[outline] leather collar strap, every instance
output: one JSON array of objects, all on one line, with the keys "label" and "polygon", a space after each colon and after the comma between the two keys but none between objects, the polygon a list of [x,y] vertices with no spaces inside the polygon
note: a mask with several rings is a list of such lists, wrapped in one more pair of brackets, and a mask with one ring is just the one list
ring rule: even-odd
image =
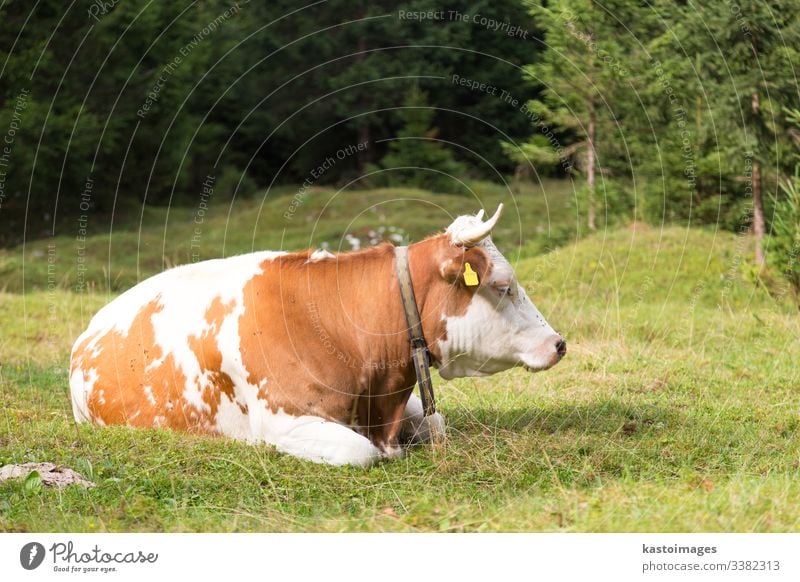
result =
[{"label": "leather collar strap", "polygon": [[425,416],[429,416],[435,413],[435,400],[429,367],[430,363],[430,355],[424,336],[419,313],[413,289],[409,265],[407,246],[395,247],[395,263],[405,317],[410,340],[412,358]]}]

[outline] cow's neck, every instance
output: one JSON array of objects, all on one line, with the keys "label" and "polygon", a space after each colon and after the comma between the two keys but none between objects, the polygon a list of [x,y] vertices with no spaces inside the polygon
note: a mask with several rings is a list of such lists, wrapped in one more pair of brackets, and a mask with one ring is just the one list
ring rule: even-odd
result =
[{"label": "cow's neck", "polygon": [[[339,363],[347,369],[341,372],[352,376],[352,381],[360,386],[367,384],[376,389],[389,377],[395,382],[404,380],[409,370],[413,381],[413,369],[409,366],[410,354],[408,339],[394,265],[394,248],[390,245],[382,245],[371,249],[339,255],[337,259],[302,265],[309,270],[300,279],[300,291],[314,307],[314,318],[310,320],[312,337],[321,342],[320,337],[324,333],[326,345],[332,345],[346,353]],[[421,286],[416,293],[423,300],[427,294]]]},{"label": "cow's neck", "polygon": [[439,341],[446,338],[446,318],[460,310],[458,306],[454,305],[454,297],[453,290],[449,284],[442,279],[439,269],[439,258],[441,250],[445,247],[450,245],[446,235],[439,235],[411,245],[409,251],[409,262],[416,300],[422,323],[425,338],[434,360],[438,360],[440,356],[438,345]]},{"label": "cow's neck", "polygon": [[[417,379],[412,362],[407,320],[403,306],[393,251],[389,256],[381,255],[379,271],[385,283],[382,288],[389,291],[380,295],[382,309],[375,314],[386,314],[386,332],[383,341],[387,366],[376,369],[364,386],[368,397],[357,399],[358,416],[361,421],[365,418],[371,418],[364,429],[373,442],[380,447],[395,446],[406,405]],[[444,334],[443,308],[442,299],[446,300],[447,285],[439,274],[437,259],[441,245],[446,243],[446,239],[442,235],[409,246],[408,263],[414,289],[415,307],[419,312],[426,341],[433,347]],[[434,359],[439,350],[432,352]]]}]

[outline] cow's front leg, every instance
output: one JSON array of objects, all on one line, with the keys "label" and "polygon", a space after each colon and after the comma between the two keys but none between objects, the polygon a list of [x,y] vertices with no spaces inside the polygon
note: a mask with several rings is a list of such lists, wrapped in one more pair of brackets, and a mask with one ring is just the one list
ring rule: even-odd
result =
[{"label": "cow's front leg", "polygon": [[272,442],[279,450],[300,458],[333,465],[353,465],[367,467],[382,457],[381,451],[371,443],[369,439],[346,426],[314,416],[299,416],[291,419],[281,432]]},{"label": "cow's front leg", "polygon": [[400,437],[402,441],[413,444],[428,442],[432,440],[434,434],[444,436],[445,426],[444,418],[437,412],[427,418],[424,414],[424,410],[420,398],[412,393],[406,405],[403,417],[403,423]]}]

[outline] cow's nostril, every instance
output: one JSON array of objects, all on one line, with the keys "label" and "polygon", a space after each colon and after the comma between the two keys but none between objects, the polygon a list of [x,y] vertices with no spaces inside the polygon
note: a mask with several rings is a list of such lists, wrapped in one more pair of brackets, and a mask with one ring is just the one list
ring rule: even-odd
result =
[{"label": "cow's nostril", "polygon": [[562,338],[556,343],[556,350],[559,357],[560,358],[564,358],[562,357],[566,354],[567,348],[566,341]]}]

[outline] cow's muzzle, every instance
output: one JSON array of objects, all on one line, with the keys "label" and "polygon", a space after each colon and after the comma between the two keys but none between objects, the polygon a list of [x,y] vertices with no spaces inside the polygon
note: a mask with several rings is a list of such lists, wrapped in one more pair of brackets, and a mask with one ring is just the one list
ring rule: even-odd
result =
[{"label": "cow's muzzle", "polygon": [[557,364],[566,355],[567,349],[567,342],[560,334],[555,334],[543,343],[539,349],[539,353],[528,360],[523,359],[522,365],[527,370],[531,372],[536,372],[546,370]]}]

